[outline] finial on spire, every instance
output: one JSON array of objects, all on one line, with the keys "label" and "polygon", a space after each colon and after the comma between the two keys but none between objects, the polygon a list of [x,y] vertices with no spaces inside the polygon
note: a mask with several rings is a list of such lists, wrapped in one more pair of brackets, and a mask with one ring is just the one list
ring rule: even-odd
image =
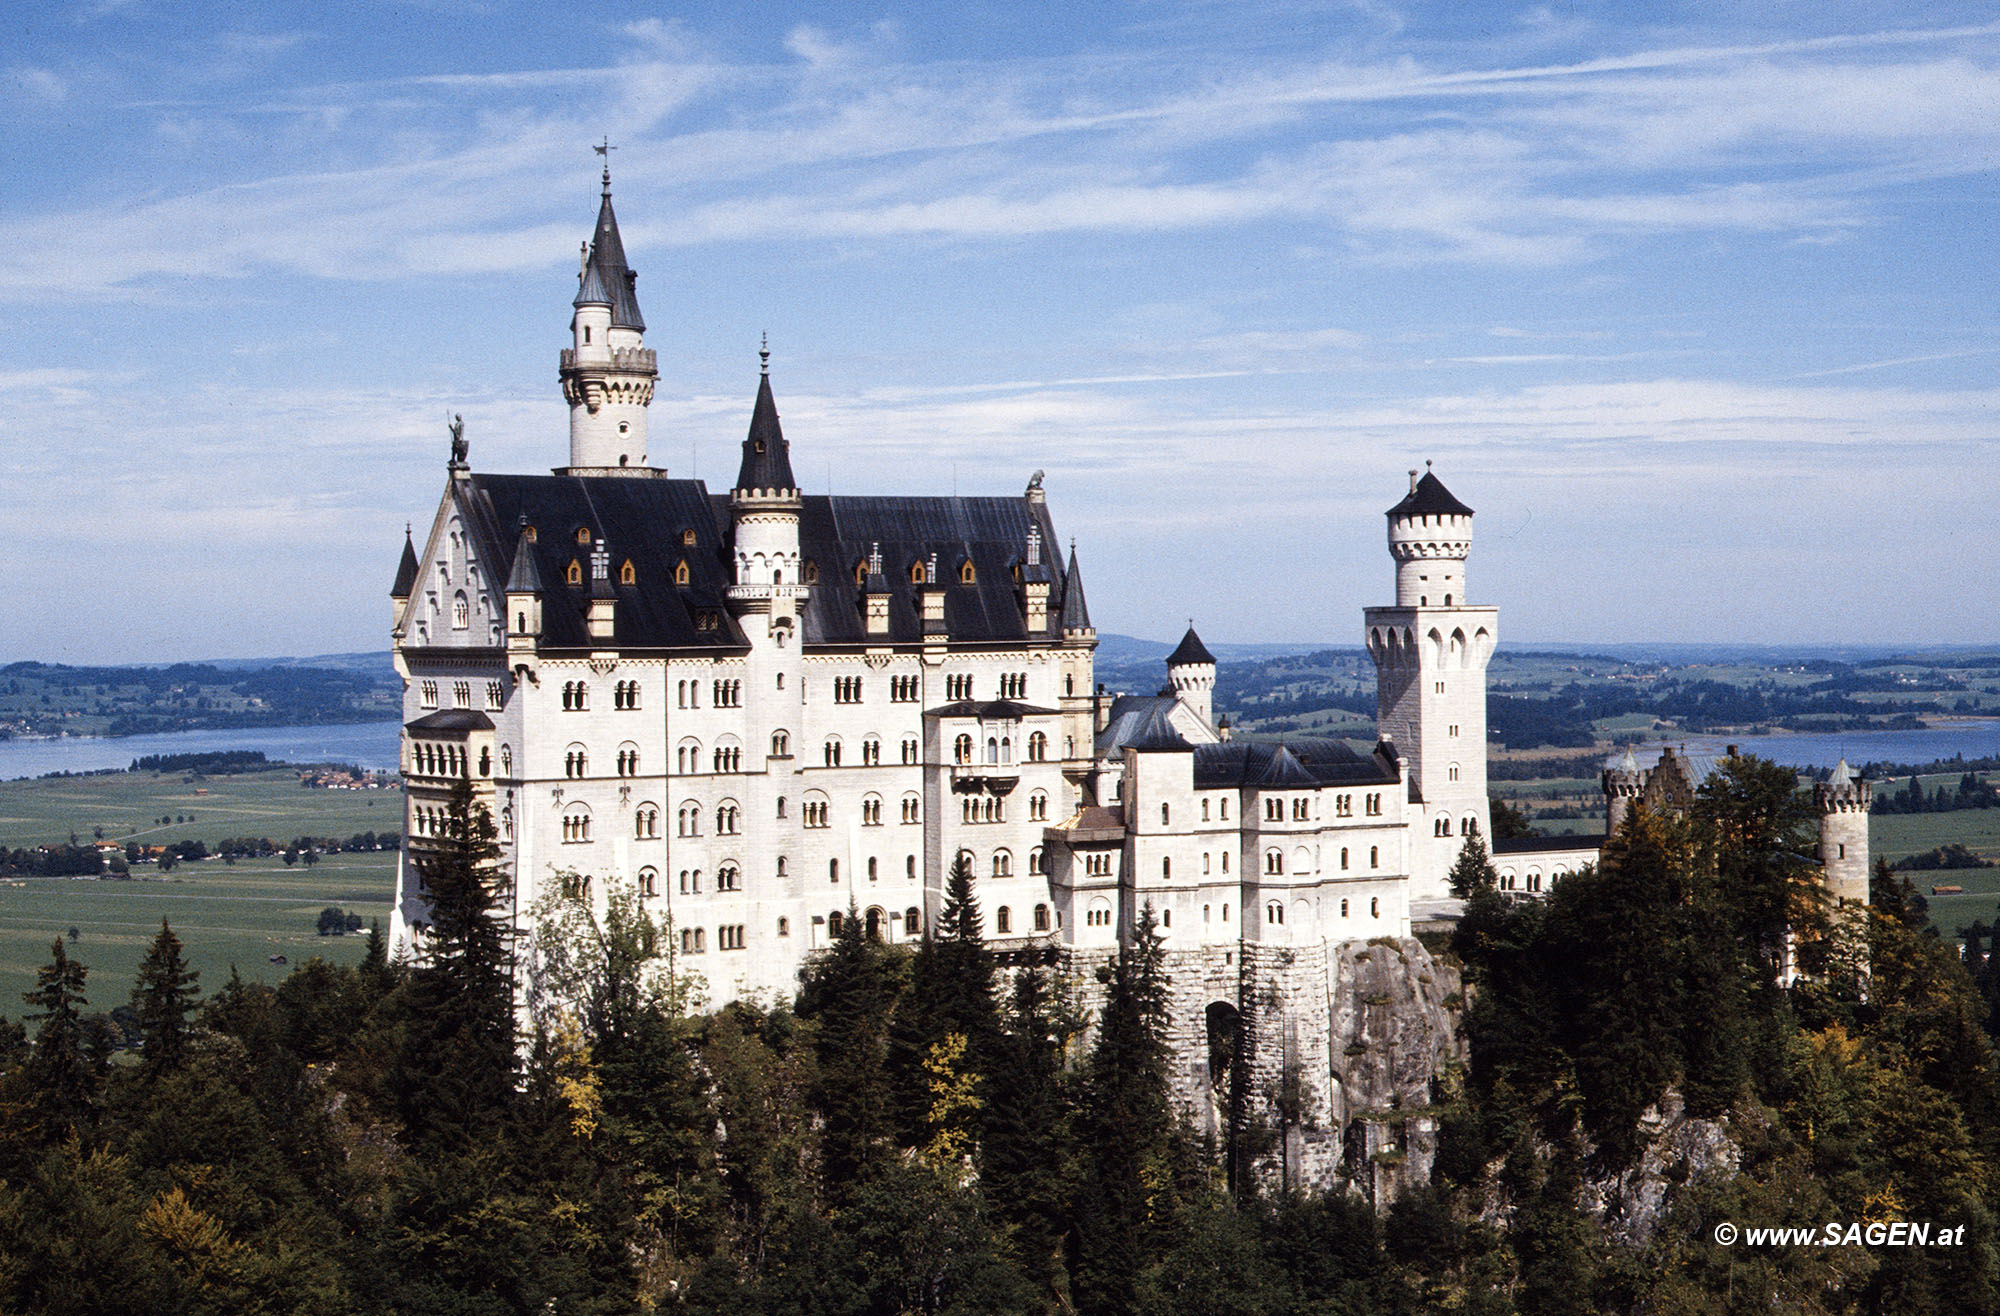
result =
[{"label": "finial on spire", "polygon": [[607,198],[610,194],[609,157],[609,151],[619,148],[610,144],[607,135],[601,143],[593,146],[593,151],[603,157],[604,161],[602,176],[603,193]]},{"label": "finial on spire", "polygon": [[759,353],[761,374],[767,377],[769,372],[769,366],[770,352],[768,346],[768,332],[764,331],[760,336],[760,346]]}]

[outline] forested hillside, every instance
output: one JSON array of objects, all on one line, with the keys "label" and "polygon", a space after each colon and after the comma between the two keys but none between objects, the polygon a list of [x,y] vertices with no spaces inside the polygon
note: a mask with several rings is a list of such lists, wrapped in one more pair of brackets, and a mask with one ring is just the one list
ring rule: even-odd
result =
[{"label": "forested hillside", "polygon": [[[1566,881],[1545,903],[1507,903],[1475,850],[1456,873],[1471,905],[1452,942],[1469,978],[1470,1070],[1446,1083],[1436,1177],[1377,1217],[1349,1193],[1293,1194],[1227,1181],[1169,1104],[1161,959],[1149,929],[1105,970],[1094,1015],[1056,964],[1001,969],[983,943],[977,893],[959,872],[931,937],[912,952],[870,941],[852,918],[791,1001],[701,1012],[697,956],[676,957],[673,931],[616,899],[598,920],[574,901],[541,910],[544,956],[516,1015],[489,826],[460,795],[448,852],[426,871],[437,905],[431,957],[414,967],[386,964],[379,939],[358,969],[308,963],[277,987],[189,981],[178,941],[163,927],[129,1003],[90,999],[88,973],[57,943],[20,1024],[0,1033],[0,1309],[11,1313],[210,1312],[1188,1313],[1993,1312],[2000,1301],[1993,1208],[2000,1197],[2000,1080],[1985,997],[1907,889],[1882,877],[1867,921],[1844,926],[1816,902],[1808,820],[1788,772],[1737,760],[1684,822],[1637,815],[1596,872]],[[1951,1248],[1720,1246],[1714,1227],[1901,1218],[1966,1228]]]}]

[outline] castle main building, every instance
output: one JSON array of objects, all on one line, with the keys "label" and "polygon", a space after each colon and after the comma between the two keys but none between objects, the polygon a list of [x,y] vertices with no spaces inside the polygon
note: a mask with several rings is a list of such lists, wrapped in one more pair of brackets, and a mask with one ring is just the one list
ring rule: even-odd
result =
[{"label": "castle main building", "polygon": [[[1015,497],[873,497],[806,494],[795,477],[765,355],[734,485],[719,493],[648,464],[647,416],[658,374],[614,214],[607,170],[595,233],[583,261],[558,377],[570,408],[568,463],[545,475],[476,474],[457,435],[444,493],[422,543],[407,541],[392,592],[394,657],[405,680],[406,861],[399,872],[393,937],[399,948],[419,941],[428,914],[419,871],[456,781],[467,780],[496,822],[519,922],[554,888],[600,901],[622,889],[671,919],[684,965],[704,975],[710,1002],[791,994],[803,963],[852,914],[890,942],[921,937],[956,858],[971,863],[997,944],[1109,951],[1151,904],[1170,953],[1224,966],[1409,933],[1413,914],[1445,899],[1445,876],[1467,835],[1487,833],[1485,669],[1497,638],[1497,610],[1471,604],[1466,574],[1474,513],[1427,472],[1387,514],[1396,601],[1366,610],[1365,640],[1377,667],[1379,743],[1363,754],[1338,741],[1232,742],[1213,716],[1215,660],[1190,628],[1157,695],[1105,697],[1094,684],[1095,637],[1074,547],[1066,556],[1038,475]],[[1572,840],[1536,859],[1553,873],[1596,857]]]}]

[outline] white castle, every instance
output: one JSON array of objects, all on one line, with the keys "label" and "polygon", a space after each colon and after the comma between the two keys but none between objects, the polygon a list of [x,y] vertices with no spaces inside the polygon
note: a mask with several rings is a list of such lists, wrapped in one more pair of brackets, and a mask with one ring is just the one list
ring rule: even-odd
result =
[{"label": "white castle", "polygon": [[[1150,904],[1170,955],[1192,952],[1218,972],[1310,947],[1321,964],[1340,946],[1399,937],[1447,904],[1446,875],[1468,835],[1487,835],[1486,668],[1498,637],[1497,610],[1470,601],[1471,510],[1426,472],[1386,514],[1396,601],[1366,610],[1365,641],[1378,670],[1378,744],[1363,754],[1336,740],[1231,741],[1213,713],[1216,662],[1190,627],[1157,695],[1107,697],[1094,682],[1095,637],[1075,549],[1064,556],[1038,474],[1017,497],[809,496],[795,480],[765,358],[735,484],[723,493],[648,464],[647,417],[658,375],[613,212],[608,170],[594,238],[585,252],[559,377],[571,410],[568,464],[547,475],[475,474],[456,435],[446,488],[421,546],[407,541],[392,593],[394,658],[405,681],[406,862],[399,868],[393,939],[399,949],[419,942],[427,915],[419,862],[457,780],[467,779],[496,822],[520,920],[553,885],[599,902],[620,889],[670,917],[684,965],[705,977],[710,1003],[791,995],[803,965],[852,912],[888,942],[917,940],[936,913],[954,860],[971,864],[996,946],[1087,954],[1114,949]],[[1843,780],[1820,789],[1842,895],[1866,894],[1866,784]],[[1598,855],[1594,841],[1562,838],[1496,846],[1503,887],[1535,892]],[[1605,773],[1614,798],[1671,775],[1632,764]]]}]

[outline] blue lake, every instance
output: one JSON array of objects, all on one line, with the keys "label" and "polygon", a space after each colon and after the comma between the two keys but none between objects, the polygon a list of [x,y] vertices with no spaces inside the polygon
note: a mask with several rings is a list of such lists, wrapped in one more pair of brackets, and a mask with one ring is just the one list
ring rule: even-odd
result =
[{"label": "blue lake", "polygon": [[150,755],[235,750],[261,751],[273,761],[343,763],[378,769],[394,769],[398,763],[400,723],[396,721],[168,733],[109,738],[16,739],[0,741],[0,780],[39,776],[58,771],[80,772],[128,767],[135,758]]},{"label": "blue lake", "polygon": [[[240,749],[261,751],[274,761],[354,763],[367,768],[394,769],[398,760],[400,724],[394,720],[364,723],[171,733],[117,738],[20,739],[0,741],[0,780],[65,771],[76,772],[126,767],[139,756]],[[1872,762],[1921,763],[1960,756],[1968,759],[2000,756],[2000,719],[1945,722],[1924,730],[1736,737],[1687,736],[1688,749],[1721,753],[1727,743],[1736,743],[1747,753],[1798,767],[1831,768],[1843,755],[1857,767]]]}]

